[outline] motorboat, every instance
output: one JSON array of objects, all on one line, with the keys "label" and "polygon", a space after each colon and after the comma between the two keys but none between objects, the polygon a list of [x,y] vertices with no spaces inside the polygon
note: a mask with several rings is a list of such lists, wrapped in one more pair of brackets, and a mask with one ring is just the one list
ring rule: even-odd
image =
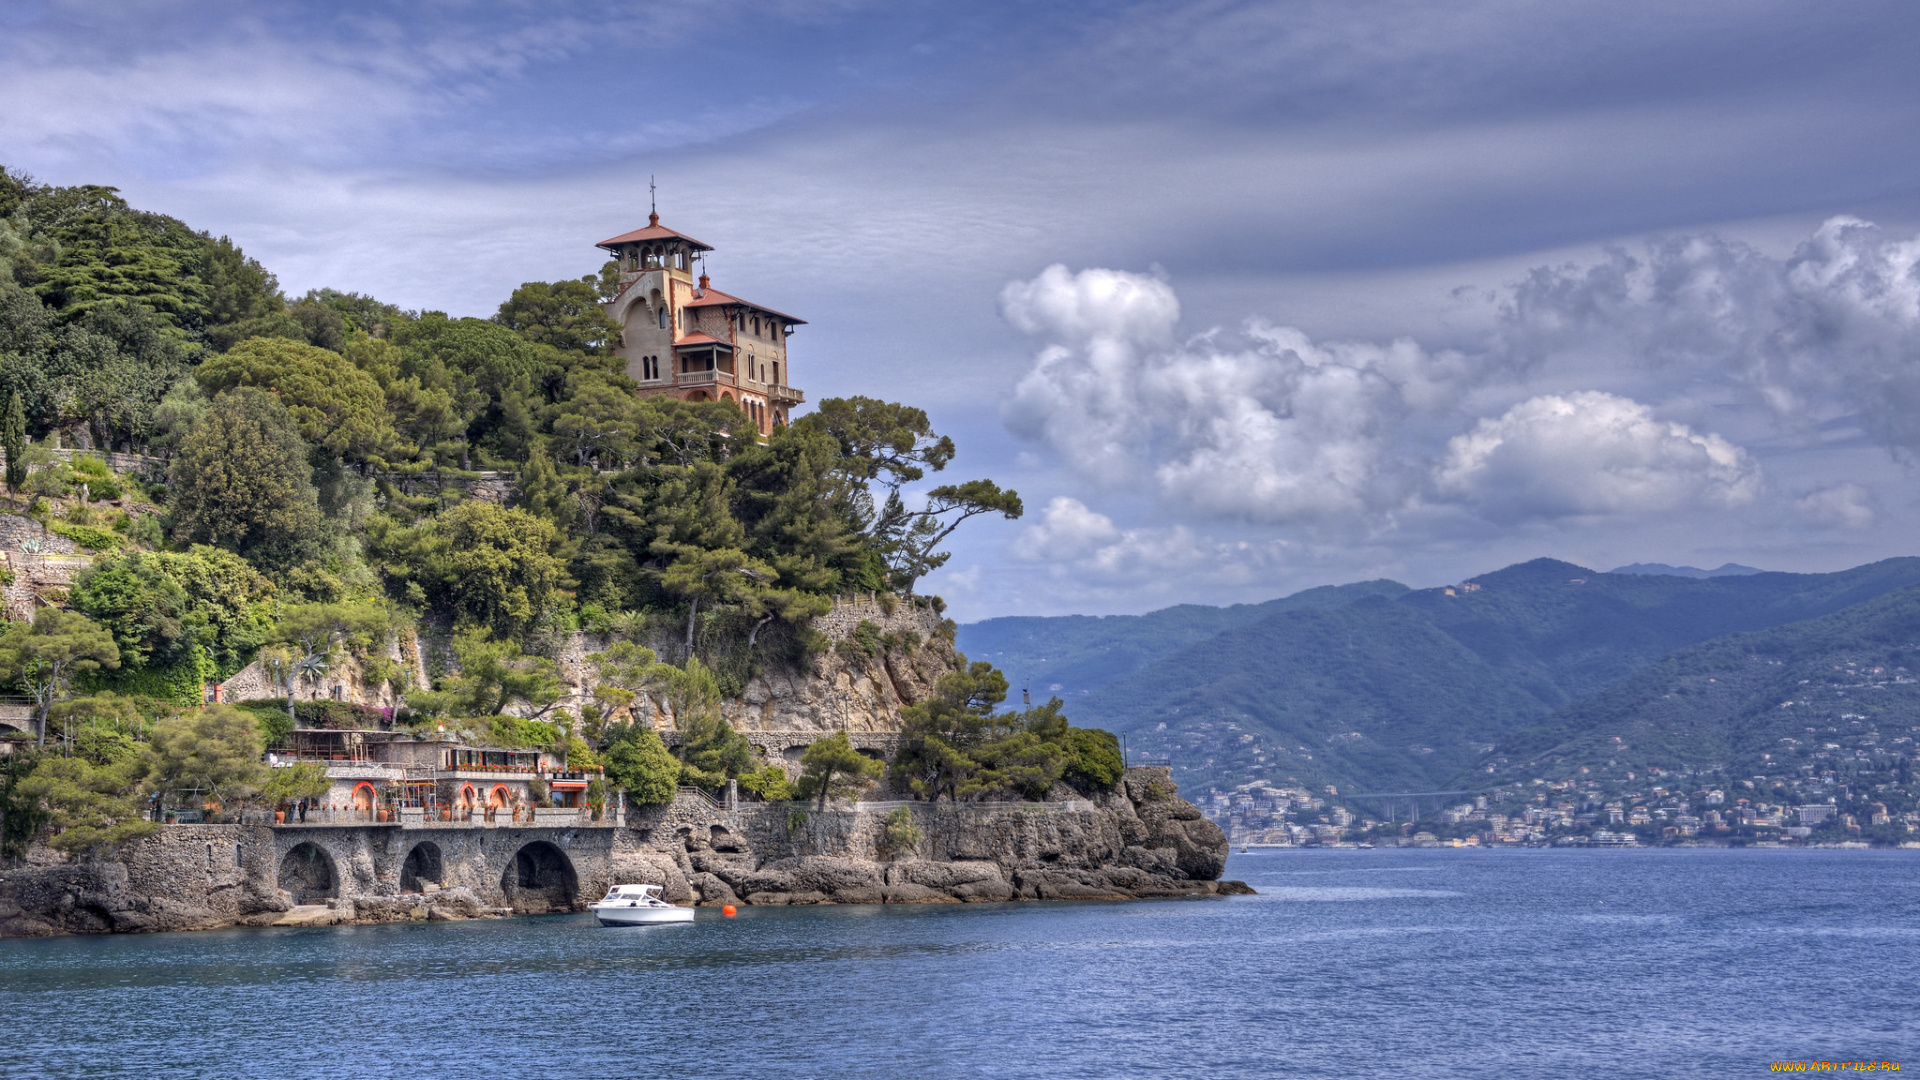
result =
[{"label": "motorboat", "polygon": [[602,926],[645,925],[690,922],[694,921],[695,913],[691,907],[681,907],[665,902],[660,895],[661,886],[650,884],[621,884],[612,886],[603,899],[588,906]]}]

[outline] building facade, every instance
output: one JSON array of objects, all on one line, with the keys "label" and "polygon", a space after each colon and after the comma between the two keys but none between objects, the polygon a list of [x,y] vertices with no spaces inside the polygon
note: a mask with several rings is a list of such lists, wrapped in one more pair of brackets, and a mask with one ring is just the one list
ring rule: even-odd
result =
[{"label": "building facade", "polygon": [[694,260],[712,247],[660,224],[654,212],[648,226],[598,243],[620,264],[620,290],[604,309],[623,330],[617,353],[643,396],[667,394],[686,401],[726,400],[740,406],[763,435],[788,422],[789,410],[805,401],[803,392],[792,386],[787,347],[792,332],[805,321],[713,288],[707,275],[694,276]]}]

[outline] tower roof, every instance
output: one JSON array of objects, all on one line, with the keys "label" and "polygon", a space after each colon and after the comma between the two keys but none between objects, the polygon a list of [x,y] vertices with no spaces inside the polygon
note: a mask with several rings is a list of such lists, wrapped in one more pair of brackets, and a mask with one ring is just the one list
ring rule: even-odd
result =
[{"label": "tower roof", "polygon": [[697,251],[712,251],[712,247],[690,236],[660,225],[658,213],[649,214],[649,226],[604,240],[594,246],[613,251],[618,245],[673,239],[684,241]]}]

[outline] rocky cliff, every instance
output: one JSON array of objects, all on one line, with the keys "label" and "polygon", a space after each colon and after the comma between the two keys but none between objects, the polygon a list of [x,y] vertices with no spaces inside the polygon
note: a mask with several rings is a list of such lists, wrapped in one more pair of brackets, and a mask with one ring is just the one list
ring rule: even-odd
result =
[{"label": "rocky cliff", "polygon": [[73,859],[43,848],[31,849],[25,860],[0,868],[0,936],[43,936],[59,934],[162,931],[212,928],[272,920],[292,906],[262,871],[272,841],[263,829],[217,826],[171,826],[146,839]]},{"label": "rocky cliff", "polygon": [[[801,735],[836,731],[884,733],[898,731],[900,709],[930,697],[938,678],[955,667],[959,657],[940,616],[931,610],[867,597],[843,599],[812,624],[833,647],[812,657],[806,671],[769,672],[749,680],[740,695],[722,702],[722,713],[741,731]],[[297,700],[336,700],[374,707],[396,707],[402,704],[391,683],[363,678],[364,663],[343,654],[328,669],[325,679],[303,681],[294,688]],[[607,640],[577,631],[560,642],[553,656],[566,691],[558,703],[577,718],[591,702],[598,675],[588,657],[607,648]],[[429,653],[445,666],[452,663],[445,630],[408,629],[385,642],[382,656],[407,672],[412,686],[429,685]],[[257,660],[221,684],[222,701],[276,699],[286,693]],[[663,731],[673,730],[673,718],[663,701],[643,696],[635,710]],[[676,658],[679,643],[666,639],[651,644],[659,656]],[[56,560],[40,559],[34,566],[51,566]]]},{"label": "rocky cliff", "polygon": [[[72,859],[38,848],[24,861],[0,868],[0,936],[187,930],[236,925],[298,925],[481,917],[579,907],[613,883],[651,882],[676,903],[770,905],[1199,897],[1249,892],[1241,883],[1219,881],[1228,851],[1225,835],[1178,795],[1163,767],[1130,769],[1119,788],[1096,799],[1037,804],[861,804],[805,813],[788,804],[715,805],[690,795],[617,824],[552,828],[447,826],[172,826],[149,838]],[[888,815],[904,807],[921,835],[912,845],[887,844]]]},{"label": "rocky cliff", "polygon": [[[786,804],[747,806],[700,816],[664,811],[656,821],[635,821],[643,841],[613,867],[617,878],[661,884],[665,895],[680,903],[776,905],[830,903],[950,902],[1028,899],[1105,899],[1230,894],[1248,891],[1242,883],[1219,881],[1229,849],[1224,832],[1178,795],[1165,767],[1130,769],[1119,788],[1096,799],[1032,804],[854,804],[854,808],[797,813]],[[906,809],[920,840],[903,848],[887,845],[888,815]]]}]

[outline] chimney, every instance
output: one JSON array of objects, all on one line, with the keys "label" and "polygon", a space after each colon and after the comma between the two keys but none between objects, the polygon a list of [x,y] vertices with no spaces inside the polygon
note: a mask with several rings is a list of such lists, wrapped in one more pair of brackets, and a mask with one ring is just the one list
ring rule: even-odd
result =
[{"label": "chimney", "polygon": [[699,278],[699,288],[702,294],[710,288],[710,279],[707,274],[702,273]]}]

